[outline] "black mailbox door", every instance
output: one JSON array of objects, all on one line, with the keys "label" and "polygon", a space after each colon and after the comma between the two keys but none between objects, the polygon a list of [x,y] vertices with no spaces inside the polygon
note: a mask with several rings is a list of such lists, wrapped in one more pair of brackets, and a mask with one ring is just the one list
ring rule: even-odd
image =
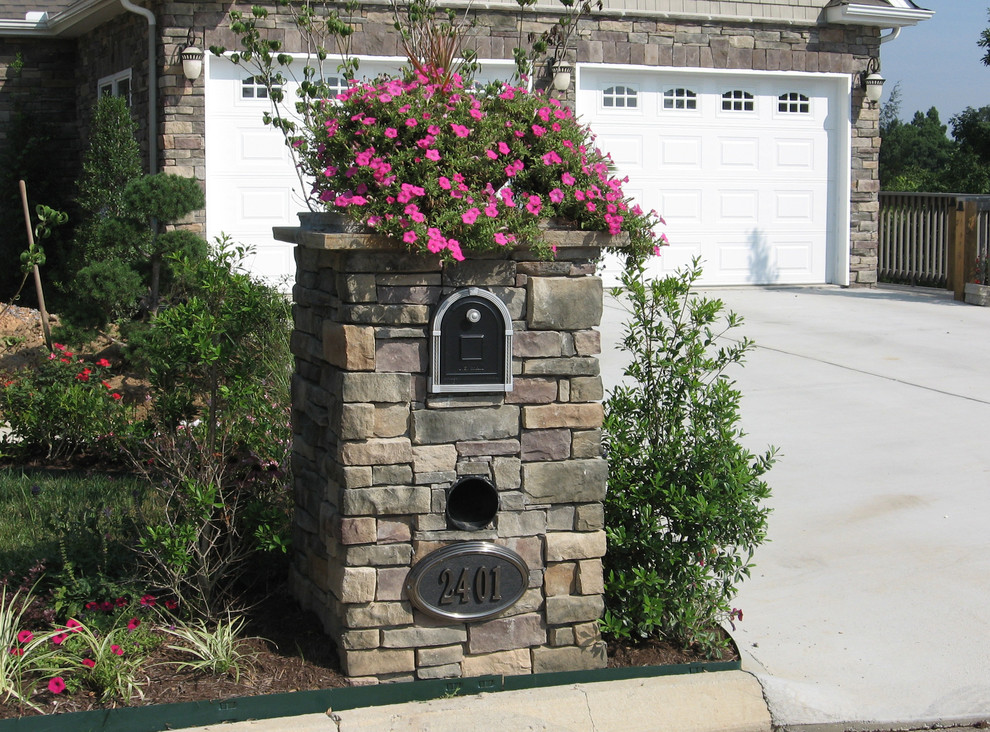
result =
[{"label": "black mailbox door", "polygon": [[468,297],[460,300],[446,312],[441,328],[440,370],[442,383],[452,384],[499,384],[504,380],[505,342],[505,328],[501,315],[492,303],[477,297]]},{"label": "black mailbox door", "polygon": [[490,391],[511,389],[511,324],[504,304],[488,292],[473,288],[453,294],[438,310],[433,328],[432,369],[431,390],[435,392],[450,391]]}]

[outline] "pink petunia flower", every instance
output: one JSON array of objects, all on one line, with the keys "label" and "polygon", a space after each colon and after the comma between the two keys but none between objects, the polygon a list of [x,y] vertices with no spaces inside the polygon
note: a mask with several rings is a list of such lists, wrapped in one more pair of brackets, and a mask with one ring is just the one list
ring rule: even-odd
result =
[{"label": "pink petunia flower", "polygon": [[456,136],[460,138],[464,138],[468,137],[470,133],[470,129],[463,125],[451,123],[451,128]]},{"label": "pink petunia flower", "polygon": [[442,158],[438,150],[432,148],[426,151],[425,157],[430,160],[436,162]]},{"label": "pink petunia flower", "polygon": [[395,128],[387,127],[384,132],[385,137],[392,139],[396,138],[398,136],[398,132]]},{"label": "pink petunia flower", "polygon": [[94,660],[87,658],[82,660],[82,664],[88,668],[94,668],[96,664]]},{"label": "pink petunia flower", "polygon": [[564,198],[564,194],[562,190],[558,188],[554,188],[554,189],[550,191],[549,196],[550,199],[554,204],[562,202]]},{"label": "pink petunia flower", "polygon": [[474,224],[476,220],[480,213],[478,209],[473,207],[464,212],[461,217],[464,224],[468,224],[469,225]]},{"label": "pink petunia flower", "polygon": [[17,635],[17,640],[21,643],[28,643],[32,641],[34,637],[32,632],[28,630],[21,630]]},{"label": "pink petunia flower", "polygon": [[115,655],[122,656],[124,652],[122,648],[118,645],[115,644],[111,646],[111,650]]},{"label": "pink petunia flower", "polygon": [[77,620],[73,619],[69,619],[66,623],[66,629],[74,633],[80,632],[82,625]]},{"label": "pink petunia flower", "polygon": [[48,686],[49,691],[54,694],[59,694],[65,690],[66,686],[64,680],[60,677],[56,676],[49,681]]}]

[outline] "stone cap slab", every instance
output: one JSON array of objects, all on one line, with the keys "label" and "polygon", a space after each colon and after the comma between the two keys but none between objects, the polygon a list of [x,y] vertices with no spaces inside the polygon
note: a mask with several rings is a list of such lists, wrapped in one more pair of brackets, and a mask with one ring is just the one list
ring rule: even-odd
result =
[{"label": "stone cap slab", "polygon": [[[279,226],[273,228],[273,235],[276,240],[295,244],[303,248],[330,251],[376,251],[409,252],[409,248],[402,242],[376,234],[344,232],[321,232],[297,227]],[[550,229],[543,234],[546,245],[560,249],[601,248],[622,248],[628,245],[629,239],[627,232],[612,236],[606,232],[574,230]],[[492,250],[484,252],[469,252],[466,258],[490,258],[504,256],[501,250]],[[527,251],[523,246],[515,250],[507,248],[505,252],[520,251]]]}]

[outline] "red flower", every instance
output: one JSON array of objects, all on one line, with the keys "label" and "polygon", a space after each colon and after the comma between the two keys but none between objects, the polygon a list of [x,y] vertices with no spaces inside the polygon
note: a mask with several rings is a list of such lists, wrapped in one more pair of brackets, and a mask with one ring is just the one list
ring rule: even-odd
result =
[{"label": "red flower", "polygon": [[125,597],[118,597],[116,600],[116,606],[118,607],[122,607],[127,605],[129,600]]},{"label": "red flower", "polygon": [[100,606],[101,610],[105,612],[111,612],[114,606],[112,602],[108,601],[104,601]]},{"label": "red flower", "polygon": [[10,654],[16,656],[21,656],[24,654],[24,650],[21,648],[10,648],[9,651]]},{"label": "red flower", "polygon": [[111,651],[115,654],[119,656],[123,655],[124,651],[123,650],[120,646],[115,644],[111,646]]},{"label": "red flower", "polygon": [[82,626],[77,620],[73,619],[69,619],[66,624],[66,629],[74,633],[79,633]]},{"label": "red flower", "polygon": [[87,603],[86,602],[85,609],[89,610],[90,609],[95,609],[99,607],[99,603],[95,601],[91,601]]},{"label": "red flower", "polygon": [[76,374],[75,378],[80,381],[84,382],[89,380],[91,371],[89,368],[85,368],[81,373]]},{"label": "red flower", "polygon": [[34,637],[30,630],[21,630],[17,636],[17,640],[21,643],[28,643],[32,641]]},{"label": "red flower", "polygon": [[66,686],[64,680],[60,677],[56,676],[49,681],[48,686],[49,691],[54,694],[58,694],[65,690]]},{"label": "red flower", "polygon": [[156,598],[150,594],[145,594],[140,600],[140,604],[143,606],[156,606]]},{"label": "red flower", "polygon": [[104,368],[110,367],[111,363],[105,358],[102,358],[95,362],[97,366]]},{"label": "red flower", "polygon": [[83,659],[82,664],[88,668],[94,668],[96,664],[92,659],[86,658],[87,659]]},{"label": "red flower", "polygon": [[166,600],[165,604],[167,609],[171,610],[175,610],[178,606],[178,602],[173,600]]},{"label": "red flower", "polygon": [[63,643],[67,637],[67,633],[62,633],[52,637],[52,641],[55,645],[59,645]]},{"label": "red flower", "polygon": [[115,392],[111,394],[111,397],[116,400],[118,400],[122,399],[122,396],[118,393]]},{"label": "red flower", "polygon": [[127,626],[129,630],[134,631],[139,625],[140,627],[141,621],[137,617],[132,617],[129,622]]}]

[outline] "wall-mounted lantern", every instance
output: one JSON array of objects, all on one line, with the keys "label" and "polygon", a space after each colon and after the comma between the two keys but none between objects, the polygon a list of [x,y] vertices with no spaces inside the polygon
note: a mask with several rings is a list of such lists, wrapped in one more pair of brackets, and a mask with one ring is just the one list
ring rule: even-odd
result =
[{"label": "wall-mounted lantern", "polygon": [[880,74],[880,60],[876,57],[871,57],[868,63],[866,70],[861,73],[861,86],[865,91],[867,99],[874,104],[879,102],[883,93],[883,86],[886,80]]},{"label": "wall-mounted lantern", "polygon": [[196,46],[190,45],[183,49],[180,54],[184,77],[191,81],[195,81],[201,75],[203,64],[203,51]]}]

